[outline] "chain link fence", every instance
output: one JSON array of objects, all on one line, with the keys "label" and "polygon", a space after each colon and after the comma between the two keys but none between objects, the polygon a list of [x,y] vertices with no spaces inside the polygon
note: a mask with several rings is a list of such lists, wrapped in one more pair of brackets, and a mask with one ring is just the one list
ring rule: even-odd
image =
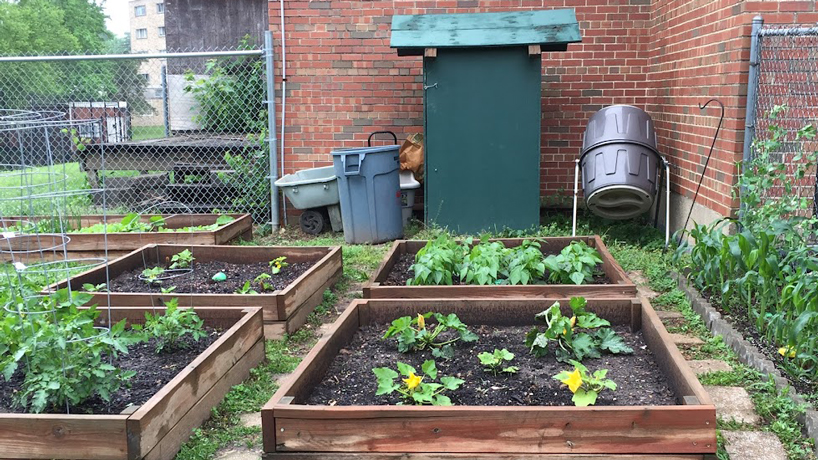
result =
[{"label": "chain link fence", "polygon": [[[818,27],[794,27],[790,25],[764,25],[754,35],[753,51],[757,64],[751,71],[748,104],[753,104],[755,130],[751,155],[757,155],[765,141],[774,141],[775,147],[769,156],[770,161],[783,165],[794,184],[793,193],[809,201],[809,208],[814,216],[818,216],[818,189],[815,166],[808,166],[804,178],[799,178],[798,171],[806,165],[806,157],[801,154],[818,150],[818,143],[815,138],[798,134],[807,125],[818,125]],[[779,200],[785,192],[783,187],[770,187],[762,199]],[[753,72],[756,72],[757,84],[753,89]]]},{"label": "chain link fence", "polygon": [[[68,180],[82,183],[89,191],[105,188],[108,212],[158,209],[164,212],[250,212],[258,223],[270,222],[270,180],[267,123],[267,75],[262,49],[244,46],[228,50],[190,50],[153,54],[17,57],[0,59],[0,109],[6,113],[24,112],[57,113],[68,123],[76,124],[75,142],[65,143],[66,136],[51,136],[55,145],[38,146],[39,150],[52,152],[56,163],[65,168]],[[21,149],[31,143],[10,135],[0,136],[0,165],[16,165]],[[90,194],[84,214],[98,212],[102,204]],[[98,120],[98,123],[80,123],[85,120]]]}]

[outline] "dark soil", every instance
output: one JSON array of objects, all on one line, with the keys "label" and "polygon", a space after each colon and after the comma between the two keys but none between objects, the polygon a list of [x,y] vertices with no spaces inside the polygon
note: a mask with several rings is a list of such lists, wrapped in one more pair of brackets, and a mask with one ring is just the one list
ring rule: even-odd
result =
[{"label": "dark soil", "polygon": [[[539,359],[530,354],[524,343],[524,337],[529,328],[483,326],[478,329],[471,328],[480,336],[478,342],[469,344],[457,342],[455,359],[447,361],[436,359],[439,376],[455,376],[466,381],[458,390],[446,392],[455,405],[486,406],[558,406],[573,405],[571,392],[551,377],[562,371],[570,369],[570,365],[557,362],[552,354]],[[434,359],[429,351],[402,354],[398,353],[395,341],[381,339],[387,325],[370,325],[360,329],[348,346],[342,349],[331,365],[322,382],[314,388],[306,403],[314,405],[393,405],[401,401],[396,393],[392,395],[375,396],[377,383],[371,368],[384,367],[396,368],[396,361],[407,363],[419,370],[426,359]],[[603,368],[609,369],[608,375],[619,387],[613,392],[606,390],[600,394],[596,405],[676,405],[675,395],[661,372],[652,354],[644,344],[641,333],[631,333],[627,327],[614,327],[616,331],[635,352],[630,355],[605,355],[599,359],[587,359],[582,362],[591,372]],[[484,371],[477,358],[477,353],[505,348],[516,355],[511,364],[520,368],[518,373],[510,376],[500,375],[496,376]]]},{"label": "dark soil", "polygon": [[787,364],[785,358],[778,353],[779,347],[764,336],[756,327],[754,321],[751,321],[745,311],[735,312],[726,310],[721,303],[719,298],[713,296],[708,292],[703,292],[702,296],[709,301],[718,312],[721,313],[723,318],[731,324],[747,341],[753,345],[768,359],[774,363],[776,367],[795,389],[800,395],[809,395],[818,393],[818,388],[815,383],[808,380],[794,377],[787,368]]},{"label": "dark soil", "polygon": [[[246,281],[252,282],[261,273],[271,273],[268,263],[234,264],[223,262],[194,262],[192,271],[175,277],[164,279],[160,285],[151,285],[140,279],[144,267],[142,267],[125,272],[110,281],[109,288],[111,292],[145,292],[160,293],[162,287],[176,286],[175,293],[220,294],[231,294],[241,289]],[[266,282],[272,285],[275,290],[283,289],[314,265],[314,261],[302,263],[291,263],[279,273],[270,277]],[[211,279],[217,272],[223,272],[228,278],[222,282],[216,282]],[[255,283],[251,288],[262,294],[262,287]],[[273,291],[264,291],[271,294]],[[168,273],[162,276],[172,275]]]},{"label": "dark soil", "polygon": [[[111,363],[119,369],[136,371],[136,375],[130,379],[127,386],[114,393],[110,402],[106,402],[97,397],[85,402],[81,406],[71,406],[71,413],[118,414],[131,405],[142,405],[149,399],[214,342],[218,339],[222,332],[206,327],[208,334],[197,342],[188,337],[185,342],[187,347],[160,354],[155,354],[155,339],[129,347],[128,355],[121,355]],[[12,395],[20,390],[24,378],[22,365],[7,383],[0,377],[0,413],[26,413],[23,409],[13,405]],[[65,413],[65,407],[55,409],[52,413]]]},{"label": "dark soil", "polygon": [[[399,256],[398,261],[394,264],[387,277],[386,281],[382,282],[381,285],[388,286],[405,286],[408,280],[414,276],[414,274],[411,268],[415,261],[415,254],[404,254]],[[611,284],[611,281],[602,273],[594,274],[594,279],[592,284]],[[529,284],[548,284],[547,280],[549,275],[547,269],[543,279],[534,280]],[[458,286],[462,284],[457,274],[453,274],[453,284]]]}]

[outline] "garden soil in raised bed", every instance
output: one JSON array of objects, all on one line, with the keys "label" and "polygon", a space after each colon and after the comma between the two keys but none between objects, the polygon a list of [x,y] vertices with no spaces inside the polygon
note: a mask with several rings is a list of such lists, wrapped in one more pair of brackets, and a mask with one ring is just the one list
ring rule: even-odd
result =
[{"label": "garden soil in raised bed", "polygon": [[[109,289],[113,292],[144,292],[161,293],[161,288],[176,287],[173,293],[218,294],[232,294],[241,289],[247,281],[251,282],[262,273],[270,273],[270,266],[266,263],[235,264],[216,261],[212,262],[194,262],[192,271],[187,273],[162,280],[161,285],[149,285],[139,278],[145,268],[141,267],[120,274],[109,283]],[[273,286],[275,290],[282,290],[314,265],[314,261],[302,263],[292,263],[282,269],[280,273],[273,275],[265,281]],[[227,278],[224,282],[216,282],[211,279],[217,272],[223,272]],[[255,284],[251,287],[258,292],[262,292],[259,284]],[[146,268],[154,268],[153,264]],[[270,293],[273,291],[264,291]]]},{"label": "garden soil in raised bed", "polygon": [[[209,328],[205,328],[208,334],[196,341],[189,337],[183,339],[187,347],[160,354],[155,354],[155,339],[133,345],[129,349],[129,353],[113,360],[112,365],[120,369],[136,371],[136,375],[129,380],[127,385],[123,385],[118,391],[113,393],[111,401],[107,403],[97,396],[81,405],[71,407],[71,414],[91,413],[96,414],[118,414],[131,405],[142,405],[171,380],[191,362],[219,338],[222,332]],[[24,409],[13,404],[12,395],[20,390],[24,378],[23,363],[8,382],[0,380],[0,413],[26,413]],[[65,413],[65,407],[53,410],[53,413]]]},{"label": "garden soil in raised bed", "polygon": [[[563,370],[571,370],[570,365],[557,362],[552,352],[539,359],[530,354],[524,342],[528,327],[505,327],[483,326],[471,329],[480,336],[476,343],[456,342],[455,357],[450,360],[435,359],[439,376],[455,376],[466,381],[457,391],[446,391],[454,405],[483,406],[564,406],[572,404],[570,391],[551,377]],[[397,368],[395,362],[400,361],[411,365],[420,371],[423,361],[433,358],[430,351],[398,354],[395,339],[381,339],[387,325],[370,325],[361,328],[348,346],[340,350],[320,384],[315,387],[306,401],[308,405],[394,405],[400,401],[397,394],[376,396],[377,382],[371,369],[379,367]],[[635,352],[629,355],[604,355],[598,359],[587,359],[582,362],[591,372],[603,368],[609,369],[608,376],[619,386],[616,391],[605,391],[599,397],[597,405],[635,406],[642,405],[672,405],[677,403],[673,392],[639,333],[631,333],[629,328],[623,326],[613,328]],[[476,355],[484,351],[491,352],[495,349],[507,349],[516,355],[510,364],[521,368],[516,375],[495,375],[484,371]]]},{"label": "garden soil in raised bed", "polygon": [[[383,286],[406,286],[409,279],[413,277],[413,273],[411,267],[415,262],[415,254],[402,254],[393,266],[387,276],[387,279],[380,284]],[[611,284],[611,281],[603,274],[595,274],[592,284]],[[548,272],[546,271],[544,279],[537,280],[533,280],[531,284],[547,284]],[[460,285],[462,284],[457,274],[453,274],[453,285]]]}]

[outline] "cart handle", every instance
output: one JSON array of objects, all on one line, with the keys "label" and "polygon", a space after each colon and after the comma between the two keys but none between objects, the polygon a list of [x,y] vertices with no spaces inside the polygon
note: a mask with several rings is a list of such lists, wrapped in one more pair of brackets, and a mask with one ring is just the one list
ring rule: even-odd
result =
[{"label": "cart handle", "polygon": [[385,130],[387,131],[376,131],[370,134],[368,138],[368,146],[372,147],[371,143],[371,139],[377,134],[388,134],[392,136],[394,140],[394,145],[397,145],[398,143],[397,137],[395,133],[391,131]]}]

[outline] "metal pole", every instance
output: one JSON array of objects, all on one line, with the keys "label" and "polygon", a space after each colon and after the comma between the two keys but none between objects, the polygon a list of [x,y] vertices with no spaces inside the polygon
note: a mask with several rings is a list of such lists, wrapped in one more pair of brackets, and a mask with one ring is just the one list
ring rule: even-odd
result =
[{"label": "metal pole", "polygon": [[670,200],[671,196],[670,187],[670,165],[668,161],[663,158],[664,168],[665,166],[666,194],[665,211],[666,217],[665,240],[665,248],[669,247],[670,235]]},{"label": "metal pole", "polygon": [[[287,80],[286,49],[285,18],[284,4],[284,0],[280,0],[280,21],[281,43],[282,82],[281,85],[282,89],[281,96],[281,136],[280,159],[280,172],[282,178],[285,172],[285,139],[286,105],[287,91],[286,93]],[[286,200],[282,200],[284,226],[287,226],[287,207]]]},{"label": "metal pole", "polygon": [[269,164],[271,196],[271,220],[270,224],[273,231],[277,230],[279,226],[279,211],[278,192],[275,182],[277,179],[277,149],[276,126],[275,92],[274,85],[274,70],[273,66],[274,56],[272,32],[266,31],[264,35],[264,53],[266,81],[267,87],[266,102],[268,117],[268,132]]},{"label": "metal pole", "polygon": [[169,109],[169,97],[168,93],[167,72],[167,66],[164,64],[161,68],[161,81],[162,93],[163,111],[164,129],[164,133],[166,138],[170,137]]},{"label": "metal pole", "polygon": [[[747,93],[745,117],[745,124],[743,150],[743,165],[752,160],[752,143],[755,137],[755,110],[757,95],[759,74],[760,34],[764,19],[760,16],[755,16],[752,22],[752,26],[749,69]],[[744,195],[744,191],[740,189],[740,198]],[[742,213],[743,203],[742,201],[740,210],[740,214]]]},{"label": "metal pole", "polygon": [[572,236],[576,236],[577,216],[577,206],[578,186],[578,182],[580,166],[580,160],[575,158],[575,175],[574,186],[573,207],[572,230]]}]

